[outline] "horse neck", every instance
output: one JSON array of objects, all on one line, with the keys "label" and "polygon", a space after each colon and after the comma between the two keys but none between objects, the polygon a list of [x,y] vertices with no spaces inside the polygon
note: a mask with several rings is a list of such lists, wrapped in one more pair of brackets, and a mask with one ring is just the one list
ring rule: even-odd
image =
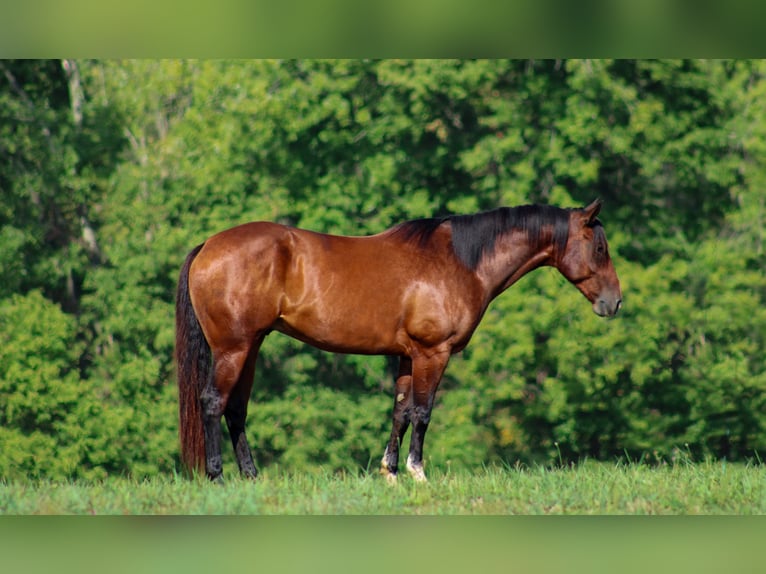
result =
[{"label": "horse neck", "polygon": [[529,272],[539,267],[547,265],[554,265],[554,251],[552,243],[532,247],[525,232],[514,230],[497,239],[494,250],[489,254],[485,255],[477,267],[477,274],[481,279],[491,299],[508,288]]}]

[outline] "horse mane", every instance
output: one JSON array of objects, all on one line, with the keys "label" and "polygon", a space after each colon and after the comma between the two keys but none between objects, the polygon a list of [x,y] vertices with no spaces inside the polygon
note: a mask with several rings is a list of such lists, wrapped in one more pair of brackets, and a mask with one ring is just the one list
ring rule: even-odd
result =
[{"label": "horse mane", "polygon": [[470,215],[453,215],[437,218],[416,219],[396,226],[392,231],[407,241],[416,243],[421,247],[426,247],[435,231],[444,223],[450,222],[452,230],[452,244],[455,255],[468,269],[476,269],[483,257],[493,252],[497,238],[510,231],[516,230],[525,231],[533,250],[553,242],[557,253],[561,254],[565,251],[569,232],[569,210],[547,205],[525,205],[517,207],[503,207]]}]

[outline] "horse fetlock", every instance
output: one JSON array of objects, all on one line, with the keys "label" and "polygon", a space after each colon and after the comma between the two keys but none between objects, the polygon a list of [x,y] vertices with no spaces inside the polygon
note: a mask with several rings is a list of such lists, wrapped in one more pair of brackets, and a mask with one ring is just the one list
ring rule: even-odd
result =
[{"label": "horse fetlock", "polygon": [[[430,423],[432,408],[431,404],[426,405],[419,405],[414,407],[412,415],[413,420],[427,427]],[[432,403],[432,397],[428,403]]]},{"label": "horse fetlock", "polygon": [[384,454],[381,460],[381,470],[395,475],[398,471],[398,452],[395,453],[389,450],[389,447],[387,446],[384,452]]}]

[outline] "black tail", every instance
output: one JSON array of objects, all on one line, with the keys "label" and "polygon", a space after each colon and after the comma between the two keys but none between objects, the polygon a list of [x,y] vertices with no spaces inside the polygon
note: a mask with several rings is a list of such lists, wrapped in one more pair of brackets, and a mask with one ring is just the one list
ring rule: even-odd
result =
[{"label": "black tail", "polygon": [[200,391],[210,375],[212,364],[212,357],[209,345],[205,338],[190,300],[188,282],[189,268],[203,245],[199,245],[190,252],[181,269],[177,290],[176,307],[176,356],[179,398],[179,430],[182,463],[190,473],[197,472],[201,474],[205,472],[205,447],[202,416],[200,404]]}]

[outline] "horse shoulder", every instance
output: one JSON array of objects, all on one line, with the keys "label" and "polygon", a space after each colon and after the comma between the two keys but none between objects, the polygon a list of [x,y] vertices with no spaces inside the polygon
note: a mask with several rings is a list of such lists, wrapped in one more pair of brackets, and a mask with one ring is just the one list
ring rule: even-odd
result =
[{"label": "horse shoulder", "polygon": [[438,276],[423,278],[413,282],[405,294],[403,327],[410,339],[426,346],[438,346],[442,344],[450,346],[460,346],[474,331],[483,312],[484,303],[480,283],[474,276],[461,270],[454,269],[447,273],[443,273]]}]

